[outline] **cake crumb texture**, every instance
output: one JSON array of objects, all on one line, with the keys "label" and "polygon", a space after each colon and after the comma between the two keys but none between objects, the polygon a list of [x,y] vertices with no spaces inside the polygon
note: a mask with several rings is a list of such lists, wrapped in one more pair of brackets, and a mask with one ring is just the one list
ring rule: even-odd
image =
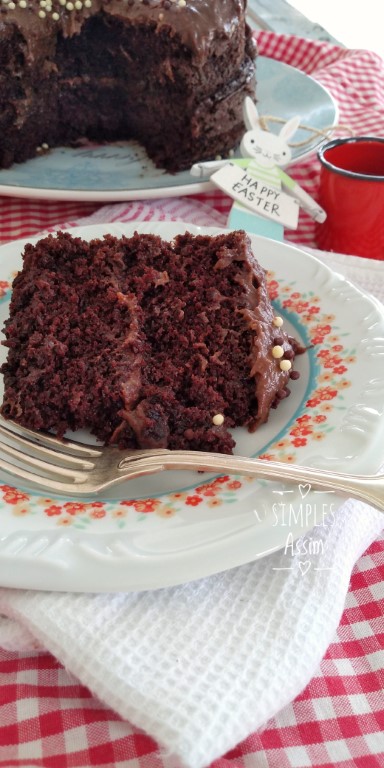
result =
[{"label": "cake crumb texture", "polygon": [[287,385],[291,372],[282,370],[272,351],[278,344],[285,358],[293,363],[297,346],[281,327],[276,328],[263,270],[253,254],[248,236],[242,230],[214,236],[184,234],[169,243],[154,235],[135,234],[129,238],[109,235],[89,242],[60,231],[24,248],[23,267],[14,280],[9,319],[4,323],[8,358],[2,367],[5,391],[1,414],[31,429],[50,430],[62,437],[69,430],[88,429],[104,443],[126,447],[186,449],[231,453],[235,443],[230,429],[242,425],[252,431],[267,420],[270,412],[289,392]]}]

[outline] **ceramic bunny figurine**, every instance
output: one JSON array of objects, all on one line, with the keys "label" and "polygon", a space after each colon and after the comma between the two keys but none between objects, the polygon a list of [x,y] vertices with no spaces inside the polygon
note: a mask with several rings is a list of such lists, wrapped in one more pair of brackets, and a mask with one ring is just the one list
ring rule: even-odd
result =
[{"label": "ceramic bunny figurine", "polygon": [[278,135],[266,131],[261,127],[257,108],[249,96],[244,101],[243,110],[244,121],[247,129],[240,144],[241,158],[199,163],[191,167],[191,174],[201,178],[208,177],[235,200],[229,215],[228,226],[234,229],[242,229],[278,240],[283,240],[284,225],[295,228],[297,224],[300,204],[317,222],[324,222],[327,213],[281,168],[290,162],[292,155],[288,142],[299,126],[300,117],[293,117],[285,123]]}]

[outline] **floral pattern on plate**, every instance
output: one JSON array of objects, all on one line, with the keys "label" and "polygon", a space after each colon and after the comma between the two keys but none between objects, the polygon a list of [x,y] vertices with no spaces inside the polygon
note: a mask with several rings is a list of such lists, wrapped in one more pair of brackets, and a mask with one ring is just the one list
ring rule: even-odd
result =
[{"label": "floral pattern on plate", "polygon": [[289,425],[286,436],[271,444],[266,452],[260,454],[260,458],[296,463],[299,461],[296,449],[306,446],[309,441],[321,441],[327,433],[335,430],[335,424],[329,425],[329,414],[336,406],[339,410],[345,408],[343,391],[351,385],[350,379],[346,377],[350,365],[356,362],[355,348],[346,345],[348,332],[339,328],[335,314],[322,313],[320,297],[313,291],[299,292],[295,289],[295,281],[288,285],[280,286],[273,274],[269,273],[269,295],[274,301],[279,300],[279,304],[287,317],[296,315],[301,325],[304,325],[310,345],[314,348],[316,372],[312,390],[306,399],[304,411]]}]

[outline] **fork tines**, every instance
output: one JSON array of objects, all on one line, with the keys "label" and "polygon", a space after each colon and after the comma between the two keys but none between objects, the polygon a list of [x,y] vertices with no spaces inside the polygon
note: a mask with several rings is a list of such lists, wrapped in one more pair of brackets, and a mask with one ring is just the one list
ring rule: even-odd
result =
[{"label": "fork tines", "polygon": [[12,463],[0,457],[0,468],[10,474],[31,482],[36,483],[40,473],[54,481],[64,481],[68,483],[81,483],[85,481],[89,472],[94,468],[96,459],[101,455],[101,449],[74,441],[66,440],[60,440],[47,433],[34,432],[11,421],[0,419],[0,454],[12,458]]}]

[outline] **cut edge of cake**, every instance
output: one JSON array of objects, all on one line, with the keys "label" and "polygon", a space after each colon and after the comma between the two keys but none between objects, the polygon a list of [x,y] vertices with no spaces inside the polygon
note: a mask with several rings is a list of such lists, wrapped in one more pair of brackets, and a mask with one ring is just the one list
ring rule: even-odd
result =
[{"label": "cut edge of cake", "polygon": [[2,368],[5,388],[1,414],[31,429],[52,431],[61,437],[69,430],[89,429],[101,442],[127,448],[162,448],[198,450],[232,453],[235,443],[232,430],[240,425],[252,432],[268,420],[270,411],[289,395],[288,381],[299,377],[293,365],[296,354],[304,350],[284,331],[269,299],[265,273],[252,252],[250,240],[244,231],[236,231],[214,236],[185,233],[168,242],[155,235],[137,234],[119,238],[109,235],[89,242],[60,231],[24,248],[23,268],[14,280],[10,311],[4,330],[9,354]]}]

